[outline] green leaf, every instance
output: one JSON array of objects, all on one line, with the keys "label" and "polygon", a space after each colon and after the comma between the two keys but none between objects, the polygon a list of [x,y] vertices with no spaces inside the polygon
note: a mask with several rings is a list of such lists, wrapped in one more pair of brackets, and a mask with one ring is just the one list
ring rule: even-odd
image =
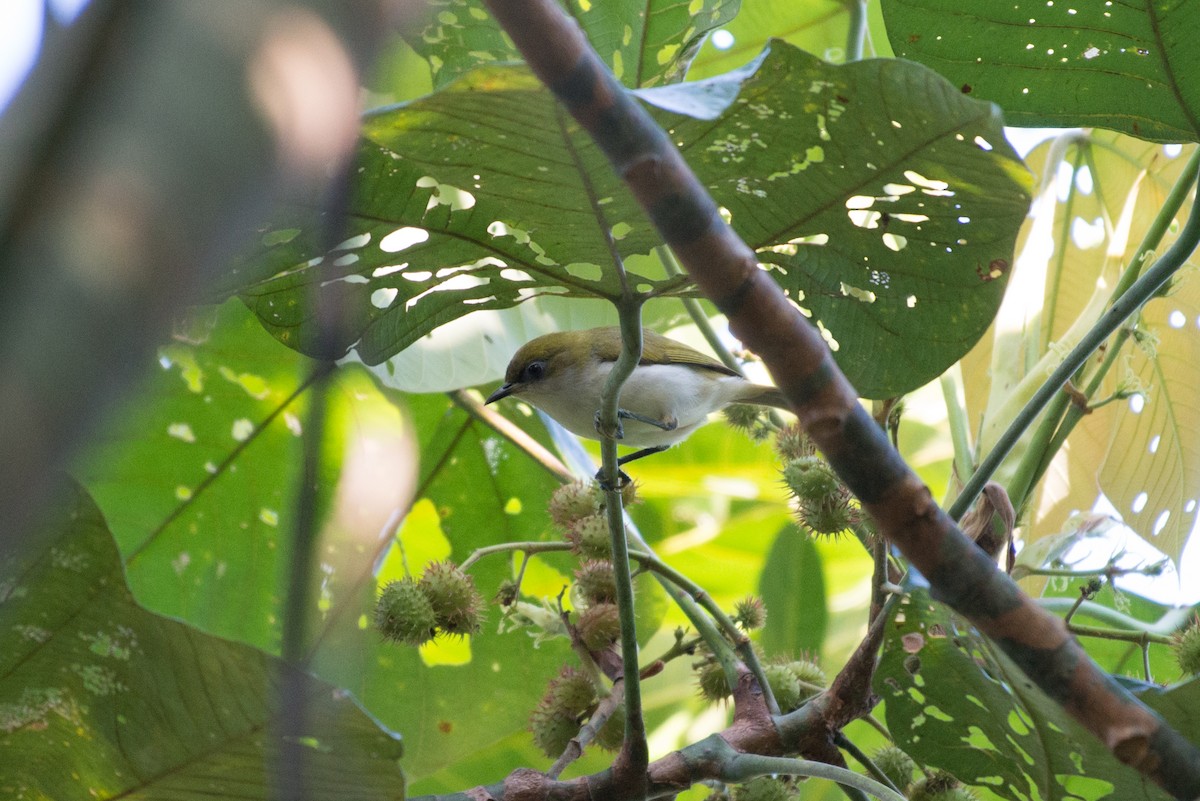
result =
[{"label": "green leaf", "polygon": [[[124,411],[77,469],[112,522],[126,557],[132,588],[141,604],[204,629],[273,652],[279,648],[286,570],[302,454],[307,394],[287,403],[304,376],[307,359],[275,343],[240,303],[232,301],[162,351],[164,367],[151,376],[141,397]],[[391,507],[380,517],[359,519],[356,527],[336,525],[337,494],[345,472],[373,497],[389,497],[417,464],[368,463],[362,475],[351,471],[351,443],[386,442],[396,427],[414,437],[421,456],[416,486],[435,512],[445,550],[430,558],[463,558],[477,546],[551,536],[543,508],[556,482],[526,457],[453,407],[444,395],[405,396],[406,421],[357,366],[334,373],[318,487],[318,511],[322,522],[321,587],[314,630],[313,667],[322,678],[352,689],[374,715],[411,739],[405,767],[416,778],[460,760],[483,745],[526,728],[527,717],[542,689],[537,682],[501,680],[507,675],[551,676],[570,649],[552,642],[531,653],[525,634],[496,635],[497,615],[492,612],[482,633],[470,641],[467,665],[425,668],[419,654],[384,643],[370,625],[377,584],[375,563],[397,543]],[[502,557],[492,557],[473,571],[488,598],[512,568]],[[480,708],[494,714],[486,728],[472,725]],[[524,424],[545,443],[540,423],[526,419]],[[411,543],[414,572],[424,567]]]},{"label": "green leaf", "polygon": [[763,64],[743,84],[737,100],[714,124],[676,117],[663,120],[687,160],[782,287],[825,330],[839,364],[862,396],[875,398],[899,395],[936,377],[979,339],[998,307],[1007,280],[1016,234],[1028,206],[1029,176],[1005,141],[996,107],[966,98],[932,72],[904,61],[872,60],[834,67],[785,45],[773,43]]},{"label": "green leaf", "polygon": [[725,49],[716,49],[711,36],[706,39],[688,71],[688,80],[696,80],[714,76],[737,68],[755,58],[771,39],[777,38],[831,62],[844,61],[844,49],[829,46],[830,42],[844,43],[847,38],[850,16],[846,0],[808,0],[802,3],[791,0],[754,0],[743,5],[735,18],[720,28],[733,37],[732,45]]},{"label": "green leaf", "polygon": [[[996,108],[965,98],[930,71],[906,62],[874,61],[834,67],[777,42],[754,68],[705,82],[641,91],[639,97],[670,108],[695,110],[699,118],[659,110],[656,115],[740,232],[784,289],[824,327],[839,362],[861,393],[871,398],[896,395],[931,380],[973,345],[994,314],[1005,285],[1017,228],[1026,213],[1028,176],[1005,142]],[[239,291],[267,328],[284,343],[305,351],[315,345],[308,293],[317,287],[343,310],[347,326],[339,343],[370,364],[381,362],[440,326],[476,310],[506,308],[543,293],[615,299],[621,287],[611,263],[610,244],[622,258],[649,251],[659,239],[598,150],[522,67],[477,69],[433,96],[370,116],[360,154],[359,180],[350,207],[347,242],[325,254],[312,222],[276,223],[263,238],[263,248],[228,276],[226,288]],[[633,273],[636,288],[665,295],[687,291],[676,279]],[[732,100],[714,121],[714,97]]]},{"label": "green leaf", "polygon": [[139,602],[158,613],[179,617],[206,631],[270,651],[277,649],[284,591],[280,584],[288,555],[302,455],[307,396],[292,397],[304,383],[308,360],[273,341],[237,301],[195,312],[191,325],[159,350],[159,364],[151,368],[139,394],[122,407],[73,470],[104,513],[125,559],[129,583]]},{"label": "green leaf", "polygon": [[898,57],[913,59],[938,70],[965,93],[1000,103],[1012,125],[1039,127],[1103,127],[1159,142],[1196,141],[1200,131],[1200,65],[1194,57],[1194,33],[1200,26],[1200,7],[1191,2],[1094,2],[1049,4],[1041,0],[1015,0],[1001,4],[984,0],[883,0],[884,17],[893,49]]},{"label": "green leaf", "polygon": [[[590,43],[620,81],[631,87],[651,86],[676,80],[684,73],[708,31],[730,20],[738,12],[739,0],[692,0],[686,4],[669,0],[563,0],[564,9],[577,21]],[[482,0],[456,0],[433,13],[422,27],[406,28],[405,37],[412,47],[429,62],[435,87],[441,87],[481,64],[520,60],[520,54],[494,20]]]},{"label": "green leaf", "polygon": [[926,590],[918,588],[896,605],[885,639],[883,653],[874,686],[885,702],[888,727],[899,745],[920,762],[952,771],[957,778],[1014,801],[1116,798],[1122,801],[1141,799],[1165,800],[1168,796],[1133,769],[1118,762],[1100,742],[1043,693],[989,641],[930,598]]},{"label": "green leaf", "polygon": [[826,591],[820,555],[813,540],[789,524],[779,532],[767,557],[760,579],[759,590],[768,611],[767,621],[759,640],[768,656],[781,654],[798,657],[804,654],[817,655],[821,653],[829,618],[826,602]]},{"label": "green leaf", "polygon": [[[0,563],[0,794],[10,798],[42,799],[143,797],[174,798],[209,796],[267,799],[276,797],[269,772],[280,750],[279,717],[280,685],[290,667],[255,649],[209,636],[181,623],[151,614],[137,605],[123,580],[120,560],[102,515],[86,494],[73,488],[64,509],[55,514],[46,549]],[[346,694],[307,676],[300,679],[307,702],[305,786],[312,797],[332,799],[401,799],[404,793],[399,740],[379,728]]]}]

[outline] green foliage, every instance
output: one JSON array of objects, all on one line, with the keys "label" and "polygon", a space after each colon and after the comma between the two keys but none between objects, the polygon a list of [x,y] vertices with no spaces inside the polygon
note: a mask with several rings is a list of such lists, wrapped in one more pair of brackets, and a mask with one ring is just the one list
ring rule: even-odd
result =
[{"label": "green foliage", "polygon": [[[404,778],[420,792],[456,792],[559,755],[597,706],[597,689],[569,645],[560,602],[592,651],[608,649],[619,633],[607,522],[592,482],[567,485],[476,411],[470,397],[397,393],[391,385],[452,388],[495,377],[513,343],[538,326],[592,324],[623,291],[612,260],[621,260],[655,323],[681,319],[678,302],[696,291],[651,253],[660,241],[603,156],[528,71],[477,0],[439,7],[388,50],[390,64],[429,63],[431,81],[376,74],[370,88],[383,93],[430,85],[433,94],[367,112],[340,244],[329,250],[322,198],[288,202],[207,292],[233,301],[194,314],[159,351],[159,366],[73,469],[86,490],[72,493],[50,548],[0,569],[0,795],[37,798],[185,793],[217,774],[215,792],[267,795],[262,765],[276,753],[280,648],[292,535],[302,511],[317,516],[321,532],[307,655],[312,792],[331,799],[396,797],[403,792],[394,730],[405,734]],[[1009,283],[1015,248],[1032,253],[1038,238],[1018,231],[1030,201],[1031,177],[1005,140],[997,100],[1011,122],[1105,125],[1150,139],[1194,139],[1195,71],[1182,46],[1196,11],[1177,3],[1147,32],[1151,8],[1080,8],[1067,29],[1068,8],[883,0],[893,46],[927,65],[884,59],[836,65],[844,46],[851,4],[836,0],[735,2],[568,2],[563,5],[670,136],[774,280],[826,335],[836,360],[866,397],[888,398],[920,387],[966,356],[959,466],[985,454],[1063,346],[1094,321],[1185,159],[1144,142],[1095,131],[1036,149],[1030,159],[1055,245],[1045,280],[1018,287],[1021,312],[986,335]],[[635,463],[640,490],[630,527],[751,633],[783,711],[798,708],[827,679],[816,663],[839,667],[863,635],[872,561],[854,538],[808,539],[789,521],[787,484],[811,530],[842,532],[860,509],[795,427],[783,430],[783,482],[769,449],[714,423],[674,450]],[[1162,793],[1116,762],[984,639],[917,589],[894,607],[875,687],[898,745],[881,767],[903,787],[915,776],[910,756],[1003,799],[1161,799]],[[1099,393],[1143,392],[1146,415],[1114,403],[1087,416],[1070,450],[1070,488],[1034,514],[1028,531],[1062,534],[1024,556],[1065,552],[1078,533],[1058,525],[1069,508],[1092,508],[1097,486],[1170,557],[1178,557],[1197,513],[1197,357],[1191,324],[1200,312],[1195,280],[1182,280],[1138,316],[1133,349]],[[645,711],[656,749],[692,743],[708,704],[730,696],[724,673],[648,573],[636,577],[638,638],[644,655],[673,654],[645,686]],[[315,297],[340,313],[335,343],[351,355],[331,376],[311,510],[296,509],[314,395]],[[901,449],[936,493],[951,485],[947,426],[914,394],[900,428]],[[1076,613],[1147,629],[1182,619],[1169,609],[1108,588]],[[1179,731],[1200,740],[1198,681],[1166,689],[1122,676]],[[1126,640],[1087,642],[1105,669],[1125,674],[1141,667],[1141,653]],[[799,785],[762,777],[732,790],[737,799],[794,797]],[[570,451],[516,403],[509,417],[537,445]],[[478,558],[468,578],[456,568],[476,551],[515,541],[552,550]],[[1172,653],[1155,644],[1144,662],[1154,676],[1175,678]],[[932,798],[968,792],[936,772],[918,788]],[[618,708],[595,742],[610,749],[623,739],[624,708]],[[733,50],[699,49],[705,33],[723,25],[735,35]],[[571,771],[600,772],[612,761],[592,748]],[[1044,591],[1049,608],[1078,592],[1074,583],[1051,583]],[[1169,218],[1146,247],[1160,250],[1176,236]],[[443,341],[453,356],[409,359],[415,351]],[[1025,437],[1002,478],[1010,477],[1033,446]],[[803,798],[834,797],[835,788],[807,782]],[[386,643],[370,623],[402,623]],[[678,83],[694,56],[701,83]],[[758,436],[775,423],[739,417]],[[503,587],[503,612],[482,602]]]},{"label": "green foliage", "polygon": [[[778,42],[753,67],[704,84],[685,84],[642,92],[691,165],[783,288],[831,332],[841,366],[867,397],[884,397],[912,389],[936,376],[974,344],[994,314],[1007,280],[1015,233],[1028,205],[1028,176],[1006,144],[994,107],[966,98],[931,72],[904,62],[863,62],[835,68]],[[434,95],[369,116],[343,244],[327,255],[321,245],[322,232],[297,218],[273,222],[257,253],[227,276],[228,291],[238,291],[275,337],[305,352],[315,346],[314,320],[303,311],[309,289],[319,289],[344,311],[339,347],[353,348],[368,365],[385,361],[436,328],[473,311],[508,308],[539,294],[615,299],[621,289],[615,271],[603,268],[609,235],[622,258],[649,252],[659,240],[594,143],[564,119],[549,94],[520,66],[478,68]],[[676,294],[685,288],[674,278],[635,272],[634,283],[656,294]],[[957,325],[916,349],[902,346],[949,316]]]},{"label": "green foliage", "polygon": [[[1035,793],[1043,799],[1095,798],[1164,799],[1168,796],[1118,760],[1042,692],[991,643],[918,588],[895,606],[884,644],[883,655],[874,686],[885,701],[888,725],[899,746],[920,762],[950,771],[967,784],[986,786],[1001,797],[1021,801]],[[1195,695],[1196,681],[1178,688],[1144,695],[1142,700],[1157,710],[1180,712],[1171,723],[1194,741],[1200,734],[1200,716],[1182,711],[1187,699]],[[1024,767],[1030,764],[1044,766],[1046,770],[1036,773]]]},{"label": "green foliage", "polygon": [[1200,103],[1200,72],[1189,45],[1189,34],[1200,25],[1200,10],[1193,3],[1107,3],[1053,4],[1024,0],[1000,4],[979,0],[965,3],[954,0],[882,0],[889,38],[897,56],[922,62],[938,70],[965,93],[1001,104],[1011,124],[1026,126],[1110,128],[1154,142],[1197,141],[1200,131],[1194,111]]},{"label": "green foliage", "polygon": [[304,736],[307,757],[306,784],[312,794],[328,798],[395,799],[403,786],[400,739],[384,730],[351,699],[332,686],[305,675],[288,677],[292,668],[254,648],[205,634],[191,626],[141,609],[124,581],[121,563],[103,515],[84,491],[71,487],[42,538],[46,551],[0,562],[0,795],[10,798],[52,799],[148,796],[176,798],[193,794],[269,798],[275,779],[270,773],[281,748],[280,722],[283,686],[294,681],[308,702]]}]

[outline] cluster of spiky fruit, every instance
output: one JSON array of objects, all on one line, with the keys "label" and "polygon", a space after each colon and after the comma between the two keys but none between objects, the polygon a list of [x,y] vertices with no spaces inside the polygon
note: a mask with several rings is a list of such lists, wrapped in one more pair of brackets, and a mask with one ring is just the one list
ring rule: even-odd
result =
[{"label": "cluster of spiky fruit", "polygon": [[430,563],[418,581],[410,577],[390,582],[384,587],[377,601],[375,612],[375,626],[386,638],[409,645],[418,646],[433,639],[439,634],[459,636],[477,633],[480,628],[484,602],[471,577],[451,561]]},{"label": "cluster of spiky fruit", "polygon": [[[809,659],[792,659],[782,658],[773,660],[763,666],[763,672],[781,711],[786,714],[797,709],[816,694],[820,688],[827,684],[827,678],[819,666]],[[712,702],[723,700],[731,695],[731,690],[722,667],[713,660],[700,664],[697,675],[701,696]]]},{"label": "cluster of spiky fruit", "polygon": [[781,471],[785,486],[794,500],[796,517],[802,527],[816,534],[836,534],[846,530],[859,521],[860,515],[849,490],[825,460],[816,453],[815,447],[798,426],[789,426],[780,432],[776,440],[776,448],[784,462]]},{"label": "cluster of spiky fruit", "polygon": [[[591,651],[600,651],[616,642],[620,634],[619,612],[616,603],[616,586],[611,559],[611,541],[603,494],[594,482],[575,482],[558,488],[549,502],[549,512],[552,519],[564,532],[564,536],[572,545],[572,551],[582,560],[575,574],[572,597],[578,613],[576,623],[580,641]],[[622,491],[622,502],[627,505],[636,501],[636,489],[631,482]]]},{"label": "cluster of spiky fruit", "polygon": [[[572,666],[564,666],[556,677],[552,679],[530,718],[530,726],[536,746],[549,757],[554,758],[560,755],[596,710],[598,699],[596,687],[586,674]],[[624,726],[623,707],[618,707],[617,712],[611,716],[599,730],[594,741],[603,748],[610,750],[618,748],[623,740]]]}]

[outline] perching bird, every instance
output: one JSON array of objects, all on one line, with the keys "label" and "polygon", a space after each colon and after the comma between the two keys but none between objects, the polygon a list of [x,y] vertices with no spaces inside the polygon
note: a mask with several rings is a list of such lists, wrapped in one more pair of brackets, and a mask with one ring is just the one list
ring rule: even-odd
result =
[{"label": "perching bird", "polygon": [[[710,414],[736,402],[790,408],[778,388],[752,383],[716,360],[682,343],[644,329],[642,359],[620,391],[619,416],[622,427],[621,444],[641,449],[619,459],[619,465],[661,451],[681,441],[706,422]],[[503,385],[486,398],[488,404],[509,396],[520,397],[552,417],[568,430],[581,437],[599,439],[596,421],[606,380],[623,347],[618,327],[604,327],[587,330],[552,333],[538,337],[521,346],[509,363]]]}]

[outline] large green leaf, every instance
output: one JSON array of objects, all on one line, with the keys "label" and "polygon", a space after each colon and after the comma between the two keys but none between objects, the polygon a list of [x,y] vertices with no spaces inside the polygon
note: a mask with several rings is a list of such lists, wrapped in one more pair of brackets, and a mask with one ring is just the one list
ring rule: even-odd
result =
[{"label": "large green leaf", "polygon": [[800,532],[794,524],[789,524],[779,532],[766,559],[760,581],[760,593],[768,611],[768,616],[760,640],[766,653],[771,656],[782,654],[794,656],[820,655],[829,621],[825,585],[820,554],[810,536]]},{"label": "large green leaf", "polygon": [[[761,61],[742,71],[704,82],[641,91],[699,176],[782,287],[824,327],[843,368],[865,396],[889,396],[920,386],[961,356],[985,329],[1004,290],[1015,234],[1027,206],[1027,174],[1005,142],[995,107],[966,98],[927,69],[906,62],[873,60],[835,68],[782,43],[774,43]],[[610,258],[645,253],[658,243],[657,236],[598,150],[522,67],[492,67],[475,71],[430,97],[370,116],[360,154],[359,182],[350,206],[347,242],[326,254],[311,219],[277,224],[263,237],[263,248],[228,276],[227,289],[240,291],[267,328],[284,343],[305,350],[315,341],[308,292],[317,287],[341,307],[348,326],[340,343],[371,364],[381,362],[439,326],[477,309],[507,308],[542,293],[615,298],[621,287]],[[668,294],[687,289],[673,279],[634,274],[637,288]]]},{"label": "large green leaf", "polygon": [[1187,0],[1124,0],[1120,2],[1047,3],[1043,0],[1015,0],[999,3],[988,0],[882,0],[889,38],[897,56],[914,59],[938,70],[965,93],[1000,103],[1012,125],[1109,128],[1158,142],[1196,141],[1200,133],[1200,61],[1195,57],[1194,34],[1200,26],[1200,6]]},{"label": "large green leaf", "polygon": [[937,376],[980,337],[998,306],[1007,280],[1015,237],[1028,205],[1028,175],[1005,141],[996,107],[967,99],[932,72],[903,61],[874,60],[833,67],[777,42],[753,75],[744,81],[736,101],[713,123],[681,117],[663,119],[686,158],[731,217],[733,227],[756,250],[774,278],[825,331],[841,367],[864,397],[882,397],[912,390]]},{"label": "large green leaf", "polygon": [[[708,31],[731,19],[738,12],[739,0],[692,0],[686,4],[672,0],[564,0],[563,7],[579,24],[594,48],[620,81],[631,87],[651,86],[678,79],[684,72]],[[501,30],[481,0],[453,0],[447,3],[430,4],[424,25],[405,30],[406,41],[429,62],[435,87],[440,87],[480,64],[521,60],[508,35]]]},{"label": "large green leaf", "polygon": [[[1102,744],[1042,692],[990,642],[929,597],[927,590],[917,589],[896,605],[874,687],[885,700],[888,726],[899,745],[922,763],[950,770],[959,780],[984,787],[1012,801],[1085,799],[1162,800],[1168,796],[1134,770],[1118,762]],[[1188,686],[1144,698],[1152,707],[1177,714],[1195,694],[1195,686]],[[1200,739],[1200,726],[1194,711],[1175,716],[1181,732],[1195,741]]]},{"label": "large green leaf", "polygon": [[[197,331],[189,331],[162,350],[162,367],[149,378],[142,395],[114,422],[77,470],[113,523],[139,603],[210,632],[278,652],[287,561],[294,519],[309,395],[288,400],[303,380],[307,359],[273,341],[240,302],[230,301]],[[497,636],[494,612],[481,635],[459,645],[468,664],[425,668],[418,653],[384,644],[368,625],[377,587],[376,563],[396,550],[395,528],[405,506],[359,516],[352,527],[339,522],[339,488],[346,484],[368,490],[366,498],[393,497],[409,467],[385,461],[355,463],[350,455],[386,442],[398,430],[415,438],[420,455],[417,492],[441,519],[433,532],[406,527],[440,543],[440,552],[408,546],[409,568],[419,572],[428,558],[462,558],[481,545],[554,536],[545,523],[544,504],[556,482],[526,457],[457,410],[444,395],[405,396],[405,420],[357,366],[334,371],[317,494],[322,522],[321,585],[313,648],[314,669],[325,679],[354,689],[372,713],[411,739],[405,763],[414,778],[464,760],[475,749],[522,730],[542,688],[536,681],[493,682],[497,674],[551,676],[568,649],[550,643],[531,653],[524,634]],[[504,557],[494,557],[474,570],[488,596],[510,568]],[[487,727],[474,726],[467,718],[482,708],[494,713]],[[541,424],[526,417],[525,423],[535,434]]]},{"label": "large green leaf", "polygon": [[[280,688],[289,667],[260,651],[198,632],[187,625],[149,613],[137,605],[124,582],[118,553],[100,511],[82,491],[72,490],[64,509],[55,515],[46,549],[0,563],[0,796],[33,800],[72,799],[234,797],[248,799],[274,799],[272,764],[280,750]],[[307,704],[304,785],[314,799],[403,799],[405,783],[398,766],[400,740],[380,729],[344,692],[306,676],[299,679]]]}]

